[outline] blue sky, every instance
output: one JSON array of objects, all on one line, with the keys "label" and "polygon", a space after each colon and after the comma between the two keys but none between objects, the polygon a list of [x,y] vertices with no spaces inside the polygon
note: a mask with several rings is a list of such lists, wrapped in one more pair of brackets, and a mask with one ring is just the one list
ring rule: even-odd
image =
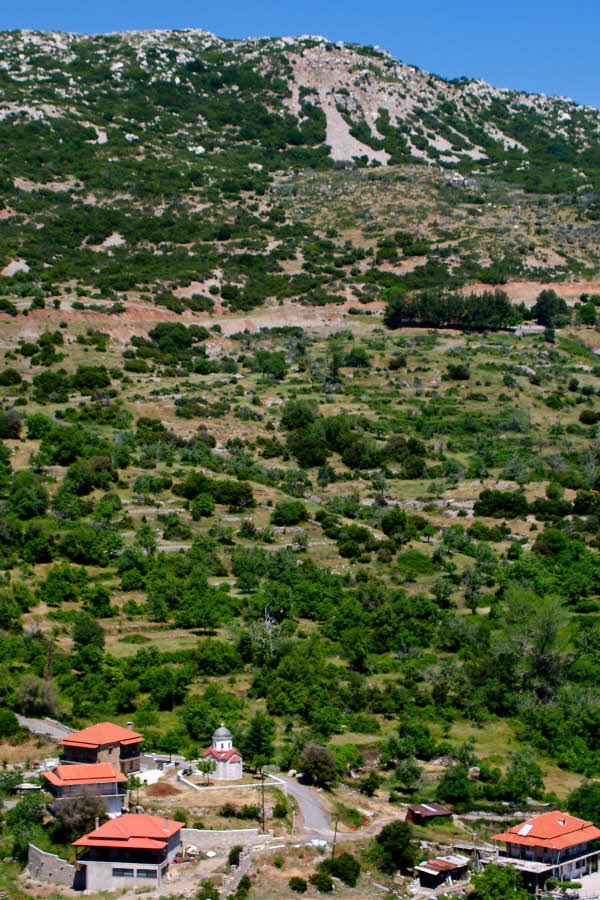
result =
[{"label": "blue sky", "polygon": [[599,0],[462,0],[345,0],[301,0],[295,3],[284,0],[232,0],[228,3],[193,3],[188,0],[97,0],[93,3],[79,0],[24,0],[10,4],[5,0],[0,9],[0,29],[33,28],[92,33],[139,28],[205,28],[223,37],[272,36],[307,33],[324,35],[334,41],[343,40],[382,46],[399,59],[449,78],[461,75],[484,78],[497,86],[568,96],[577,101],[600,107],[600,81],[596,60],[600,18]]}]

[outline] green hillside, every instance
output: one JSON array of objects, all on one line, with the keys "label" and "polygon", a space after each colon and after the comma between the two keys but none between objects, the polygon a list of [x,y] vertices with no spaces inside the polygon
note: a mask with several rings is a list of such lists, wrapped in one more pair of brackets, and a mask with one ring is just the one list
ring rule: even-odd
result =
[{"label": "green hillside", "polygon": [[[300,769],[312,743],[331,749],[338,785],[328,801],[345,831],[365,826],[364,804],[379,803],[377,815],[394,816],[407,802],[438,799],[461,813],[506,814],[506,804],[567,803],[573,789],[600,773],[600,564],[599,112],[562,100],[498,90],[478,81],[447,82],[400,63],[379,50],[309,38],[233,42],[186,31],[83,36],[21,32],[0,34],[0,423],[0,738],[6,763],[31,761],[57,750],[28,736],[12,714],[55,718],[76,728],[100,721],[133,722],[151,750],[197,757],[224,720],[249,765]],[[1,831],[5,854],[22,860],[28,841],[66,853],[61,837],[33,821]],[[487,839],[495,822],[476,818],[435,836],[443,844],[476,831]],[[237,818],[226,803],[204,819],[212,829]],[[279,826],[291,830],[291,811],[285,808]]]}]

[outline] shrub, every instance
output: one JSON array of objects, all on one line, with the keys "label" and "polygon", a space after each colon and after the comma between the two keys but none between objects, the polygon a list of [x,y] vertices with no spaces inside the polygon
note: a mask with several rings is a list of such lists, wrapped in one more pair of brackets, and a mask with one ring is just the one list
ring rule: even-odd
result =
[{"label": "shrub", "polygon": [[306,893],[308,888],[308,884],[306,880],[298,876],[294,876],[288,880],[288,884],[289,888],[293,891],[297,893]]},{"label": "shrub", "polygon": [[470,379],[469,367],[465,364],[448,364],[446,378],[450,380],[465,381]]},{"label": "shrub", "polygon": [[8,492],[8,501],[10,507],[18,518],[27,519],[44,515],[48,508],[49,502],[48,493],[41,477],[31,470],[23,469],[15,474]]},{"label": "shrub", "polygon": [[319,893],[329,893],[333,892],[334,884],[330,876],[325,873],[319,872],[311,875],[309,880]]},{"label": "shrub", "polygon": [[326,786],[335,778],[336,772],[336,764],[334,755],[328,748],[320,745],[313,744],[309,744],[302,753],[301,760],[301,767],[307,781],[318,786]]},{"label": "shrub", "polygon": [[373,770],[368,776],[359,783],[359,791],[364,794],[370,797],[374,796],[375,793],[381,783],[381,779]]},{"label": "shrub", "polygon": [[384,826],[376,838],[375,855],[379,868],[386,873],[392,874],[398,870],[405,872],[414,865],[416,857],[416,846],[412,840],[412,829],[409,823],[402,821],[396,821]]},{"label": "shrub", "polygon": [[11,409],[4,412],[0,412],[0,439],[18,439],[20,436],[22,426],[22,422],[21,418],[16,410]]},{"label": "shrub", "polygon": [[104,820],[106,816],[106,810],[101,798],[84,793],[81,797],[70,799],[61,806],[56,816],[53,829],[53,837],[55,841],[70,842],[93,828],[96,819]]},{"label": "shrub", "polygon": [[11,737],[19,731],[20,727],[16,715],[12,710],[6,709],[0,709],[0,737]]},{"label": "shrub", "polygon": [[273,808],[273,816],[276,818],[282,819],[286,817],[288,810],[287,804],[285,800],[279,800]]},{"label": "shrub", "polygon": [[579,420],[582,424],[589,425],[594,425],[600,422],[600,412],[596,412],[591,409],[585,409],[581,411],[579,416]]},{"label": "shrub", "polygon": [[18,371],[12,368],[5,368],[0,374],[0,386],[11,386],[16,385],[21,383],[22,378]]},{"label": "shrub", "polygon": [[344,365],[349,367],[364,368],[370,368],[370,360],[367,352],[365,348],[358,346],[360,347],[354,347],[344,356]]},{"label": "shrub", "polygon": [[31,439],[41,439],[52,430],[52,421],[42,413],[35,413],[26,417],[27,433],[27,437]]},{"label": "shrub", "polygon": [[125,360],[123,367],[125,371],[133,373],[146,373],[149,371],[147,363],[144,359],[139,359],[129,359]]},{"label": "shrub", "polygon": [[230,850],[228,856],[228,862],[229,866],[235,866],[239,865],[240,856],[243,851],[243,847],[240,845],[234,845]]},{"label": "shrub", "polygon": [[361,869],[360,861],[349,852],[345,852],[340,855],[331,859],[325,860],[321,863],[320,868],[321,872],[324,872],[340,879],[347,885],[351,887],[355,887],[359,877]]},{"label": "shrub", "polygon": [[396,354],[391,357],[388,363],[389,370],[396,371],[402,368],[406,368],[407,364],[407,360],[405,354]]},{"label": "shrub", "polygon": [[271,515],[271,520],[272,524],[280,526],[291,526],[308,520],[308,513],[304,504],[298,500],[290,500],[277,503]]}]

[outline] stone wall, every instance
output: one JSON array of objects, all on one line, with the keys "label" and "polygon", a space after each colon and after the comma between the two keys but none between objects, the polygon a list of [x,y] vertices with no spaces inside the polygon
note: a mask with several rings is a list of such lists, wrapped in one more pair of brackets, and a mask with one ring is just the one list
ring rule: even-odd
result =
[{"label": "stone wall", "polygon": [[232,866],[231,872],[223,876],[223,884],[220,890],[221,894],[226,897],[235,892],[240,882],[243,875],[247,874],[250,869],[252,861],[252,851],[250,848],[247,852],[241,855],[238,866]]},{"label": "stone wall", "polygon": [[76,868],[65,860],[53,854],[42,851],[33,844],[29,844],[28,851],[28,862],[26,871],[36,880],[66,887],[73,887],[76,872]]},{"label": "stone wall", "polygon": [[191,845],[204,852],[210,850],[226,853],[234,846],[240,845],[246,848],[262,844],[267,845],[272,838],[272,830],[265,834],[259,834],[259,828],[227,830],[211,830],[184,828],[180,832],[182,846],[184,851]]}]

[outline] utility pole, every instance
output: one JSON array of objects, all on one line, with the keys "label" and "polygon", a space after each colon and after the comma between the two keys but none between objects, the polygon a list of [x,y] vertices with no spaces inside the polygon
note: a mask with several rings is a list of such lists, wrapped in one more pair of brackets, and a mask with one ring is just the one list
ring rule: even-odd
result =
[{"label": "utility pole", "polygon": [[267,757],[263,755],[258,755],[253,761],[254,768],[260,772],[261,780],[262,804],[262,826],[263,834],[265,831],[265,786],[264,781],[265,777],[264,772],[264,768],[268,761]]},{"label": "utility pole", "polygon": [[262,801],[262,825],[263,835],[265,832],[265,797],[264,774],[264,768],[261,768],[261,779]]},{"label": "utility pole", "polygon": [[338,816],[336,813],[335,818],[335,822],[334,837],[333,841],[331,857],[332,859],[334,858],[336,842],[337,838],[338,820]]}]

